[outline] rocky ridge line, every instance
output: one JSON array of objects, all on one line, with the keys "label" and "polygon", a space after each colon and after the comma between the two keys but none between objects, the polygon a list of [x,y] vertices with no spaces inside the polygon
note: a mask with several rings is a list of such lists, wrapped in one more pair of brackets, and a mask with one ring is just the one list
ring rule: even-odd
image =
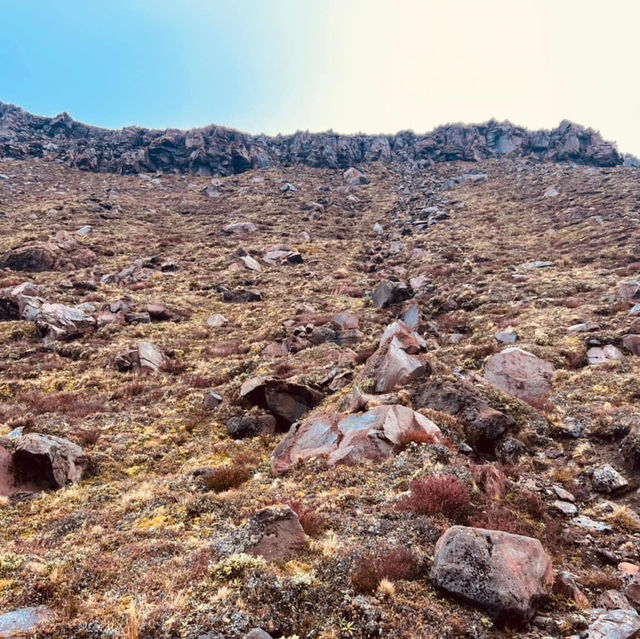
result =
[{"label": "rocky ridge line", "polygon": [[184,131],[174,129],[152,130],[132,126],[117,130],[102,129],[75,121],[66,112],[52,118],[33,115],[18,107],[0,102],[0,157],[19,158],[47,156],[82,170],[126,174],[160,171],[208,175],[233,175],[255,168],[302,165],[318,168],[346,168],[355,164],[377,161],[394,161],[428,166],[435,162],[456,161],[480,161],[488,158],[511,157],[529,157],[538,161],[563,162],[606,167],[622,165],[626,161],[614,144],[603,140],[599,133],[566,120],[551,131],[530,131],[507,122],[490,121],[479,125],[452,124],[439,127],[427,135],[406,131],[391,135],[342,135],[331,132],[320,133],[298,132],[292,135],[271,137],[260,135],[255,136],[215,125]]}]

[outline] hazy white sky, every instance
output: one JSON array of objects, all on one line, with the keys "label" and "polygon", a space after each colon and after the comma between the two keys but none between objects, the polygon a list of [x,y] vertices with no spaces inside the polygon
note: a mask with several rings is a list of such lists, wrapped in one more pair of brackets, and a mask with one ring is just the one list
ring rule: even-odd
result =
[{"label": "hazy white sky", "polygon": [[640,155],[640,81],[639,76],[640,0],[223,0],[113,0],[106,2],[31,0],[27,2],[0,0],[3,22],[0,57],[11,62],[0,66],[0,98],[41,114],[52,115],[64,110],[83,121],[103,126],[190,127],[216,123],[256,133],[289,133],[297,130],[387,133],[409,128],[421,133],[448,122],[480,122],[491,118],[504,119],[533,128],[552,128],[565,118],[599,129],[604,137],[618,142],[620,150]]}]

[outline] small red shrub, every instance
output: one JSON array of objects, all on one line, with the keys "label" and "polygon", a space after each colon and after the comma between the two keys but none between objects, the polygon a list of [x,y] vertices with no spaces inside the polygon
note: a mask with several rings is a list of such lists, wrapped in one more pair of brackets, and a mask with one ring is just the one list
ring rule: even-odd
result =
[{"label": "small red shrub", "polygon": [[313,507],[307,506],[298,501],[293,501],[289,502],[285,502],[298,516],[299,521],[305,533],[312,537],[316,537],[327,529],[328,523],[325,517],[316,511]]},{"label": "small red shrub", "polygon": [[62,392],[50,394],[43,393],[36,391],[30,391],[24,394],[23,399],[29,406],[30,410],[35,414],[56,413],[61,413],[76,418],[83,418],[91,414],[105,412],[109,411],[101,400],[90,398],[70,392]]},{"label": "small red shrub", "polygon": [[206,473],[203,477],[206,488],[215,492],[220,492],[240,486],[250,478],[253,471],[248,466],[241,465],[219,466]]},{"label": "small red shrub", "polygon": [[454,518],[458,518],[465,514],[470,506],[470,495],[468,489],[456,476],[432,476],[422,479],[414,480],[410,486],[410,494],[403,498],[398,505],[398,509],[428,515],[442,514]]},{"label": "small red shrub", "polygon": [[416,579],[420,573],[420,567],[417,557],[409,550],[405,548],[383,548],[373,552],[365,553],[358,558],[355,569],[351,571],[349,577],[356,591],[366,593],[373,592],[383,578],[391,581]]}]

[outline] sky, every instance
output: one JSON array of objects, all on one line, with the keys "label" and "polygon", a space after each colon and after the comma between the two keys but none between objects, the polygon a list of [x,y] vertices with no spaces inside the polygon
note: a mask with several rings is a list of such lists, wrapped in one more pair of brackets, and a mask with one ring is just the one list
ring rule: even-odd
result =
[{"label": "sky", "polygon": [[137,125],[153,128],[189,128],[215,123],[253,133],[292,133],[298,130],[381,133],[410,129],[421,133],[450,122],[478,123],[494,118],[533,128],[552,128],[565,118],[598,129],[606,139],[616,141],[620,150],[640,155],[640,0],[254,0],[0,0],[0,99],[44,116],[66,111],[79,121],[110,128]]}]

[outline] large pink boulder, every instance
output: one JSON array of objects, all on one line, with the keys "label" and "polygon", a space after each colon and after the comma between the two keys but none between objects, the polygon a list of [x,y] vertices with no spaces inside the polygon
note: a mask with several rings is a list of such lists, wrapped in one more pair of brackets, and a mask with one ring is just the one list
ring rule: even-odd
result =
[{"label": "large pink boulder", "polygon": [[435,548],[431,578],[436,586],[451,594],[458,596],[485,610],[500,623],[511,625],[525,623],[534,615],[537,603],[550,591],[553,584],[553,573],[551,560],[538,540],[531,538],[499,531],[453,525],[440,537]]},{"label": "large pink boulder", "polygon": [[555,374],[555,370],[552,364],[522,349],[515,347],[510,347],[492,356],[488,361],[485,367],[484,379],[505,392],[527,402],[543,399],[552,391],[551,383]]},{"label": "large pink boulder", "polygon": [[358,464],[367,461],[382,461],[392,454],[394,447],[414,441],[438,443],[442,441],[442,434],[437,425],[419,413],[400,405],[383,405],[361,414],[346,415],[342,413],[317,415],[291,427],[290,431],[274,451],[272,458],[272,471],[278,475],[286,472],[299,462],[319,457],[325,457],[329,465],[342,464]]}]

